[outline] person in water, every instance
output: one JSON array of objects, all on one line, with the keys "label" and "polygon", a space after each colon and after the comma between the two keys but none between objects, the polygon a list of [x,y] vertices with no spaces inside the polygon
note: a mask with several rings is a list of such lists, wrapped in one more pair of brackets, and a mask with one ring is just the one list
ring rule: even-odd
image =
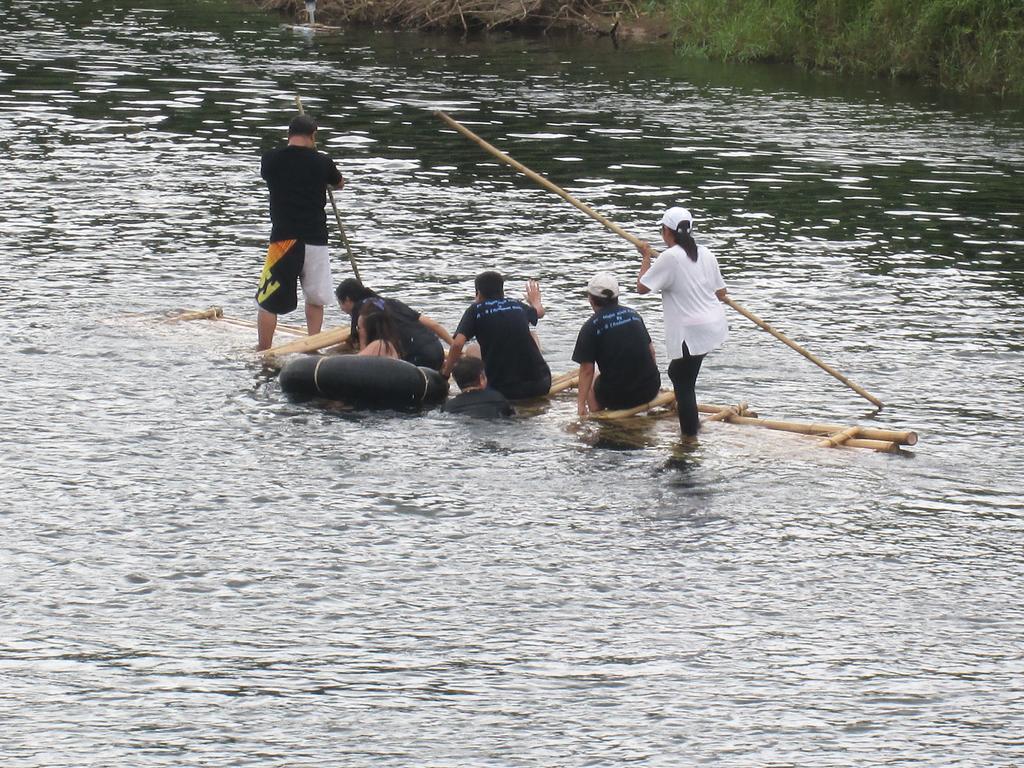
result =
[{"label": "person in water", "polygon": [[489,385],[511,400],[534,398],[547,394],[551,385],[551,372],[530,329],[545,315],[539,284],[534,280],[527,281],[525,302],[504,297],[504,277],[496,271],[485,271],[476,276],[475,283],[475,300],[465,311],[460,321],[441,374],[448,376],[463,354],[463,349],[467,342],[475,338],[478,342]]},{"label": "person in water", "polygon": [[728,334],[728,327],[722,303],[728,294],[715,256],[705,246],[697,244],[692,236],[693,218],[687,208],[673,207],[665,212],[660,221],[661,235],[667,248],[652,263],[653,249],[649,243],[641,242],[637,247],[642,259],[636,288],[639,293],[658,292],[662,294],[666,346],[669,359],[668,374],[674,388],[681,431],[684,436],[696,436],[700,425],[696,402],[695,385],[705,355],[723,344]]},{"label": "person in water", "polygon": [[502,418],[514,416],[515,411],[508,399],[498,391],[489,387],[483,361],[476,356],[463,356],[453,367],[452,375],[459,387],[460,394],[445,403],[442,409],[446,412],[484,418]]},{"label": "person in water", "polygon": [[661,380],[651,339],[643,320],[635,310],[619,304],[619,283],[611,273],[599,272],[589,282],[585,294],[594,313],[584,324],[578,335],[572,358],[580,367],[578,390],[578,413],[581,418],[597,410],[630,408],[652,401],[659,391]]},{"label": "person in water", "polygon": [[358,355],[386,357],[401,359],[403,350],[402,341],[389,314],[380,299],[363,301],[357,317],[357,330],[360,350]]},{"label": "person in water", "polygon": [[433,319],[414,310],[399,300],[383,298],[354,278],[347,278],[339,283],[335,291],[335,295],[343,312],[351,316],[351,326],[350,343],[355,344],[359,338],[356,328],[360,310],[366,300],[371,299],[378,301],[389,316],[401,341],[403,359],[418,366],[424,366],[439,370],[444,362],[444,351],[441,343],[442,339],[450,345],[453,338],[442,325]]},{"label": "person in water", "polygon": [[267,152],[261,160],[261,175],[269,189],[271,226],[270,242],[256,293],[257,309],[258,350],[268,349],[272,344],[278,316],[292,311],[298,306],[297,281],[301,283],[304,296],[307,331],[311,335],[321,331],[325,306],[329,301],[332,289],[325,209],[327,188],[341,189],[345,183],[335,163],[326,155],[315,150],[316,122],[308,116],[300,114],[289,123],[287,145]]}]

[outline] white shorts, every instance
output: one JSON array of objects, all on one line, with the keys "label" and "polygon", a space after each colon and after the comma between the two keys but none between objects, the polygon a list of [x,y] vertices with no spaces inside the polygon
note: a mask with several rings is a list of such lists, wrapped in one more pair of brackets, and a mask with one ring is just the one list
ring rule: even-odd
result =
[{"label": "white shorts", "polygon": [[306,303],[316,306],[325,306],[331,303],[334,297],[334,289],[331,273],[328,246],[305,244],[303,268],[299,277]]}]

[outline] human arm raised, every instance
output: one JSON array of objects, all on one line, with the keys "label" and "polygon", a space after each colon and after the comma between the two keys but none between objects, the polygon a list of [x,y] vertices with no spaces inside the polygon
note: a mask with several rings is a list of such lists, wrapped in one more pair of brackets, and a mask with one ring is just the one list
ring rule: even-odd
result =
[{"label": "human arm raised", "polygon": [[533,307],[537,314],[538,319],[544,317],[545,311],[541,299],[541,293],[538,281],[534,280],[528,280],[526,284],[526,301]]}]

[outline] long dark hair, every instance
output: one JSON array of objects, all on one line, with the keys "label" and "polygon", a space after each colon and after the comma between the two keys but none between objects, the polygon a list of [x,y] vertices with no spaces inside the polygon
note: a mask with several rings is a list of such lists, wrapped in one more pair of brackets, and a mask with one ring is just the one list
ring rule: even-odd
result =
[{"label": "long dark hair", "polygon": [[358,316],[359,327],[366,331],[366,340],[367,344],[374,341],[381,340],[393,347],[400,357],[403,353],[401,339],[389,314],[383,306],[383,301],[364,301],[359,309]]},{"label": "long dark hair", "polygon": [[692,220],[683,219],[677,226],[673,233],[676,244],[683,248],[691,261],[696,262],[698,259],[698,247],[691,233],[692,227]]},{"label": "long dark hair", "polygon": [[364,286],[358,279],[352,278],[346,278],[336,287],[335,293],[339,304],[347,299],[357,303],[363,301],[364,299],[379,296],[376,292]]}]

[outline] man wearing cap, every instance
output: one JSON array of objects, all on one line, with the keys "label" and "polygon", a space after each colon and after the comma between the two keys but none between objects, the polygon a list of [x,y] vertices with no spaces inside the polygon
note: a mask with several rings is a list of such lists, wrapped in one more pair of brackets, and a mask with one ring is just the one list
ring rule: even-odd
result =
[{"label": "man wearing cap", "polygon": [[466,309],[458,326],[441,373],[448,377],[463,353],[463,349],[467,342],[476,338],[484,364],[489,387],[495,389],[511,400],[535,398],[549,393],[551,382],[550,370],[530,330],[546,312],[541,302],[540,284],[533,280],[527,281],[526,302],[505,298],[503,289],[504,279],[500,272],[486,271],[477,275],[475,282],[475,302]]},{"label": "man wearing cap", "polygon": [[578,335],[572,359],[580,365],[578,392],[578,413],[581,418],[596,410],[629,408],[649,402],[658,394],[661,382],[653,345],[641,316],[631,308],[619,305],[619,284],[611,273],[599,272],[588,283],[586,294],[594,314],[585,322]]},{"label": "man wearing cap", "polygon": [[289,123],[287,145],[270,151],[262,157],[261,174],[269,189],[272,228],[269,247],[256,294],[258,309],[258,350],[267,349],[271,346],[279,315],[293,311],[298,304],[297,281],[301,281],[305,302],[307,333],[314,334],[321,331],[325,306],[333,299],[333,288],[327,244],[327,230],[325,208],[327,186],[340,190],[345,182],[334,162],[315,148],[316,122],[301,113]]}]

